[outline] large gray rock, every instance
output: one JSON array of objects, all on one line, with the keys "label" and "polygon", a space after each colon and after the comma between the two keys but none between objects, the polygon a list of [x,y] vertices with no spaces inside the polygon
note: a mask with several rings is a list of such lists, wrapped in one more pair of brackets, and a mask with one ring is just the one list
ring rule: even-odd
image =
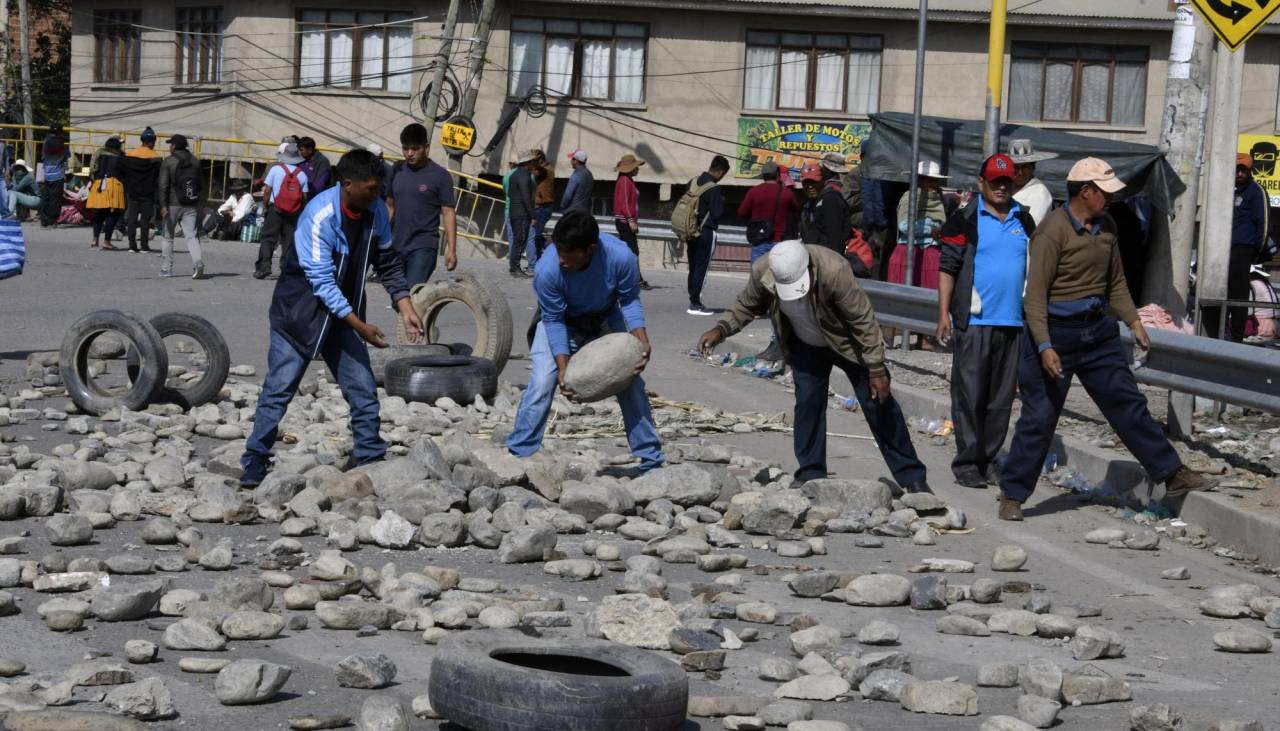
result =
[{"label": "large gray rock", "polygon": [[888,485],[880,481],[845,479],[820,479],[807,481],[800,490],[816,506],[832,508],[842,513],[850,511],[863,511],[869,513],[877,508],[892,509],[892,491]]},{"label": "large gray rock", "polygon": [[565,372],[564,385],[573,392],[579,401],[594,402],[617,395],[627,389],[634,379],[634,370],[644,356],[645,346],[639,339],[627,333],[612,333],[593,340],[580,349],[570,360]]},{"label": "large gray rock", "polygon": [[219,701],[225,705],[239,705],[265,702],[275,696],[288,680],[292,672],[290,668],[262,661],[245,659],[235,661],[221,670],[215,680],[215,693]]},{"label": "large gray rock", "polygon": [[369,625],[382,629],[387,629],[396,621],[400,620],[400,613],[389,605],[364,601],[322,601],[315,605],[316,616],[324,627],[334,629],[356,630],[363,626]]},{"label": "large gray rock", "polygon": [[105,464],[98,462],[85,462],[77,460],[63,459],[55,463],[53,468],[56,474],[55,484],[63,489],[68,491],[83,490],[105,490],[118,483],[117,475]]},{"label": "large gray rock", "polygon": [[1062,708],[1061,703],[1036,695],[1024,695],[1019,698],[1017,703],[1018,715],[1021,719],[1036,728],[1049,728],[1053,726]]},{"label": "large gray rock", "polygon": [[390,684],[397,674],[397,669],[393,662],[383,654],[368,652],[358,652],[341,660],[336,667],[336,677],[338,686],[365,689],[376,689],[385,687]]},{"label": "large gray rock", "polygon": [[616,514],[623,515],[631,513],[634,509],[634,501],[628,491],[613,483],[591,484],[574,481],[566,481],[558,501],[561,509],[581,516],[591,522],[605,514]]},{"label": "large gray rock", "polygon": [[1131,700],[1132,696],[1130,683],[1120,678],[1102,677],[1091,675],[1065,674],[1063,680],[1062,691],[1065,702],[1071,705],[1091,705],[1112,702],[1121,702]]},{"label": "large gray rock", "polygon": [[770,492],[742,517],[742,527],[749,534],[780,536],[791,531],[802,521],[810,506],[808,499],[793,490]]},{"label": "large gray rock", "polygon": [[669,650],[671,632],[682,624],[670,602],[640,594],[621,594],[604,597],[593,613],[590,621],[607,640],[631,646],[659,650]]},{"label": "large gray rock", "polygon": [[99,620],[109,622],[138,620],[146,616],[154,610],[168,587],[168,581],[154,580],[134,584],[124,585],[120,584],[95,592],[90,602],[91,610]]},{"label": "large gray rock", "polygon": [[418,530],[418,528],[393,510],[386,510],[379,518],[371,530],[371,535],[375,544],[383,548],[402,549],[409,548]]},{"label": "large gray rock", "polygon": [[1130,711],[1130,731],[1181,731],[1183,727],[1183,720],[1181,715],[1165,704],[1156,704],[1149,706],[1137,706]]},{"label": "large gray rock", "polygon": [[881,669],[872,672],[863,680],[859,687],[859,692],[864,699],[896,702],[900,701],[902,692],[906,686],[916,681],[915,676],[895,670]]},{"label": "large gray rock", "polygon": [[250,576],[229,576],[218,581],[210,594],[210,599],[226,605],[234,609],[238,609],[243,607],[260,610],[270,609],[274,603],[274,593],[270,585],[262,578]]},{"label": "large gray rock", "polygon": [[1241,653],[1265,653],[1270,652],[1272,645],[1271,638],[1254,630],[1230,630],[1217,633],[1213,636],[1213,641],[1216,647],[1226,652]]},{"label": "large gray rock", "polygon": [[912,583],[904,577],[890,574],[870,574],[855,578],[845,589],[845,600],[850,604],[861,606],[897,606],[907,603],[911,593]]},{"label": "large gray rock", "polygon": [[774,696],[780,699],[786,698],[800,700],[832,701],[851,692],[851,686],[849,682],[838,675],[819,675],[817,676],[804,676],[791,681],[775,689]]},{"label": "large gray rock", "polygon": [[1071,642],[1071,648],[1074,659],[1081,661],[1123,657],[1125,650],[1125,642],[1119,634],[1111,630],[1091,625],[1078,627]]},{"label": "large gray rock", "polygon": [[1023,667],[1020,677],[1020,684],[1024,693],[1041,697],[1057,702],[1062,700],[1062,688],[1064,680],[1064,674],[1061,668],[1051,661],[1043,658],[1033,658]]},{"label": "large gray rock", "polygon": [[108,691],[102,703],[121,714],[142,720],[154,720],[171,718],[177,715],[171,694],[160,679],[152,677],[133,683],[117,686]]},{"label": "large gray rock", "polygon": [[519,563],[541,561],[548,550],[554,549],[558,541],[555,527],[548,523],[536,522],[531,524],[519,527],[504,536],[497,552],[497,559],[503,563]]},{"label": "large gray rock", "polygon": [[55,546],[76,546],[88,544],[92,540],[94,533],[93,525],[86,517],[76,514],[61,514],[50,517],[44,525],[49,542]]},{"label": "large gray rock", "polygon": [[169,456],[161,456],[147,463],[144,468],[143,475],[158,491],[181,487],[187,483],[182,461],[175,457]]},{"label": "large gray rock", "polygon": [[267,475],[260,485],[254,490],[254,503],[260,505],[285,505],[307,486],[306,479],[299,475],[282,470],[275,470]]},{"label": "large gray rock", "polygon": [[286,624],[284,617],[272,613],[257,611],[241,611],[230,614],[222,623],[221,632],[230,640],[267,640],[276,638],[283,630]]},{"label": "large gray rock", "polygon": [[[355,468],[352,472],[366,473],[372,482],[375,494],[384,500],[396,498],[405,487],[425,480],[430,476],[428,469],[419,460],[409,457],[387,459]],[[442,479],[450,479],[450,475],[446,474]]]},{"label": "large gray rock", "polygon": [[374,695],[366,699],[361,707],[358,727],[359,731],[410,731],[409,719],[400,700],[396,697],[384,695]]},{"label": "large gray rock", "polygon": [[718,481],[711,471],[690,463],[681,463],[652,470],[625,485],[635,503],[644,504],[664,498],[679,506],[708,505],[718,498],[721,490]]},{"label": "large gray rock", "polygon": [[181,620],[170,625],[165,629],[162,640],[165,647],[172,650],[218,651],[225,649],[226,639],[204,622],[196,619],[189,618]]},{"label": "large gray rock", "polygon": [[419,528],[417,539],[422,545],[429,547],[454,547],[461,546],[466,541],[466,529],[463,514],[456,511],[431,515],[424,517]]},{"label": "large gray rock", "polygon": [[970,716],[978,713],[978,698],[974,688],[966,684],[944,681],[919,681],[908,685],[902,690],[900,703],[904,709],[918,713]]},{"label": "large gray rock", "polygon": [[1035,727],[1018,718],[1008,716],[998,715],[987,718],[979,728],[979,731],[1032,731]]}]

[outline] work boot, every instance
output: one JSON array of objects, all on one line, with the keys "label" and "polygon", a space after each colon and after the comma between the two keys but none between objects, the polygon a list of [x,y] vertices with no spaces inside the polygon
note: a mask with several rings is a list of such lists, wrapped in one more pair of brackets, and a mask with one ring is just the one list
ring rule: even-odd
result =
[{"label": "work boot", "polygon": [[1214,483],[1204,476],[1191,470],[1185,466],[1181,466],[1166,482],[1166,497],[1173,498],[1182,497],[1192,491],[1204,491],[1211,490],[1215,487]]},{"label": "work boot", "polygon": [[925,480],[919,480],[902,486],[905,493],[920,494],[933,494],[933,491]]},{"label": "work boot", "polygon": [[769,346],[754,357],[759,361],[772,362],[778,361],[783,359],[783,354],[777,341],[771,341]]},{"label": "work boot", "polygon": [[957,485],[969,488],[980,489],[985,489],[989,484],[982,474],[978,471],[976,467],[970,467],[962,470],[954,474],[954,480]]},{"label": "work boot", "polygon": [[1000,520],[1020,522],[1024,520],[1022,508],[1022,503],[1001,495],[998,500],[999,503],[998,516]]}]

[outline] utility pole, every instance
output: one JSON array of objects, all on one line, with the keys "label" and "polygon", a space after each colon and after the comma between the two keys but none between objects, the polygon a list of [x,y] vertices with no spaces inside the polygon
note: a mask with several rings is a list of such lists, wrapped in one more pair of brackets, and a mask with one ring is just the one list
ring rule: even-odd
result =
[{"label": "utility pole", "polygon": [[[467,88],[463,90],[458,115],[469,118],[473,115],[477,101],[492,27],[492,23],[496,10],[496,0],[483,0],[479,16],[477,20],[474,34],[475,38],[470,52],[467,76]],[[463,153],[451,150],[450,157],[456,169],[460,169]]]},{"label": "utility pole", "polygon": [[[909,174],[908,215],[904,284],[911,287],[913,280],[913,263],[915,244],[915,220],[918,204],[918,176],[920,156],[920,143],[926,46],[928,0],[920,0],[917,34],[917,54],[915,66],[915,81],[913,110],[911,166]],[[902,350],[910,351],[910,332],[903,330]]]},{"label": "utility pole", "polygon": [[[1197,298],[1201,302],[1227,299],[1228,269],[1234,201],[1234,177],[1244,56],[1243,49],[1234,53],[1223,43],[1218,41],[1214,64],[1211,130],[1204,218],[1197,262]],[[1207,325],[1220,336],[1221,311],[1219,307],[1207,308],[1200,306],[1202,326]]]},{"label": "utility pole", "polygon": [[[1165,151],[1167,160],[1186,186],[1186,190],[1176,201],[1169,220],[1159,216],[1152,227],[1152,240],[1141,301],[1162,304],[1175,318],[1186,316],[1189,293],[1191,251],[1195,240],[1201,169],[1203,165],[1204,133],[1208,107],[1212,36],[1206,23],[1193,9],[1189,0],[1178,0],[1169,57],[1160,145]],[[1170,390],[1168,397],[1167,426],[1171,436],[1186,438],[1193,434],[1194,396]]]},{"label": "utility pole", "polygon": [[[26,140],[25,151],[29,162],[35,158],[33,132],[30,128],[33,123],[33,114],[31,82],[28,0],[18,0],[20,33],[21,93],[21,98],[23,117],[23,124],[27,126],[22,137]],[[5,29],[7,35],[8,29],[6,16]]]},{"label": "utility pole", "polygon": [[[9,28],[9,0],[0,0],[0,22],[4,31],[0,35],[0,102],[7,103],[10,95],[10,85],[8,71],[8,64],[10,59]],[[0,116],[0,121],[7,122],[7,113]]]},{"label": "utility pole", "polygon": [[984,148],[984,156],[989,157],[999,151],[999,134],[1004,72],[1004,50],[1006,31],[1007,0],[993,0],[989,33],[988,68]]},{"label": "utility pole", "polygon": [[426,117],[424,122],[429,138],[434,136],[434,128],[437,121],[438,107],[446,72],[451,54],[459,9],[460,0],[450,0],[443,31],[443,37],[434,59],[435,68],[425,111]]}]

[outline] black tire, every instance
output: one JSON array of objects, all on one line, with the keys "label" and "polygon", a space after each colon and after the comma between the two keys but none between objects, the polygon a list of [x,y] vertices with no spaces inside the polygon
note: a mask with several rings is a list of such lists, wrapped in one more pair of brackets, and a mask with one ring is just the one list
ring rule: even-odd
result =
[{"label": "black tire", "polygon": [[440,344],[411,344],[407,345],[393,345],[386,348],[368,347],[370,363],[376,384],[383,387],[386,365],[391,361],[404,358],[426,356],[448,356],[453,354],[452,349],[448,346]]},{"label": "black tire", "polygon": [[192,314],[172,312],[158,315],[149,321],[162,338],[180,335],[190,337],[204,350],[207,361],[204,376],[190,385],[176,388],[165,385],[153,401],[176,404],[187,410],[213,401],[218,396],[227,379],[231,363],[228,346],[220,331],[206,319]]},{"label": "black tire", "polygon": [[[495,286],[469,275],[460,275],[415,286],[410,297],[412,305],[423,322],[427,343],[436,343],[439,336],[436,322],[444,306],[452,302],[461,303],[469,309],[475,320],[477,336],[474,351],[476,355],[492,362],[498,374],[504,368],[511,351],[513,327],[510,307],[502,291]],[[397,325],[397,343],[409,344],[401,321]]]},{"label": "black tire", "polygon": [[464,406],[473,402],[476,395],[480,395],[487,401],[491,401],[497,390],[497,371],[491,362],[481,357],[451,356],[421,356],[397,359],[387,363],[384,381],[388,395],[401,397],[408,401],[431,403],[446,396]]},{"label": "black tire", "polygon": [[[60,376],[72,401],[82,411],[95,416],[116,408],[139,410],[146,407],[160,392],[164,386],[168,370],[167,353],[160,335],[152,325],[135,315],[115,310],[99,310],[87,314],[71,326],[65,335],[61,345],[59,361]],[[129,369],[131,385],[126,394],[114,396],[96,387],[88,374],[91,344],[96,337],[107,332],[117,333],[126,340],[126,347],[134,351],[139,364],[136,370]]]},{"label": "black tire", "polygon": [[680,666],[655,653],[603,641],[575,640],[571,645],[531,639],[516,633],[471,633],[442,642],[431,667],[429,687],[430,704],[448,720],[471,731],[672,731],[685,726],[688,701],[688,679]]}]

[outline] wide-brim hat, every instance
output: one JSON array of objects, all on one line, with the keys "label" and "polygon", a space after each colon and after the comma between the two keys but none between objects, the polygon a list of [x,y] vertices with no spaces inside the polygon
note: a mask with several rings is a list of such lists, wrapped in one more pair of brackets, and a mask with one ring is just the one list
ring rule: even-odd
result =
[{"label": "wide-brim hat", "polygon": [[918,162],[917,171],[917,177],[931,178],[938,180],[948,180],[949,176],[942,174],[940,165],[936,161],[928,160],[922,160]]},{"label": "wide-brim hat", "polygon": [[519,152],[515,154],[514,159],[516,164],[523,164],[531,162],[537,159],[539,155],[537,150],[531,150],[533,149]]},{"label": "wide-brim hat", "polygon": [[615,167],[615,170],[620,173],[628,173],[636,171],[642,166],[646,164],[646,161],[637,158],[631,154],[625,154],[619,161]]},{"label": "wide-brim hat", "polygon": [[300,164],[306,160],[299,154],[296,143],[290,142],[284,142],[279,145],[276,157],[278,163],[295,165]]},{"label": "wide-brim hat", "polygon": [[1008,155],[1016,165],[1029,164],[1057,158],[1057,153],[1036,151],[1030,139],[1014,139],[1010,141]]},{"label": "wide-brim hat", "polygon": [[845,160],[845,156],[838,153],[827,153],[821,158],[820,165],[822,168],[833,173],[842,174],[850,172],[851,169]]}]

